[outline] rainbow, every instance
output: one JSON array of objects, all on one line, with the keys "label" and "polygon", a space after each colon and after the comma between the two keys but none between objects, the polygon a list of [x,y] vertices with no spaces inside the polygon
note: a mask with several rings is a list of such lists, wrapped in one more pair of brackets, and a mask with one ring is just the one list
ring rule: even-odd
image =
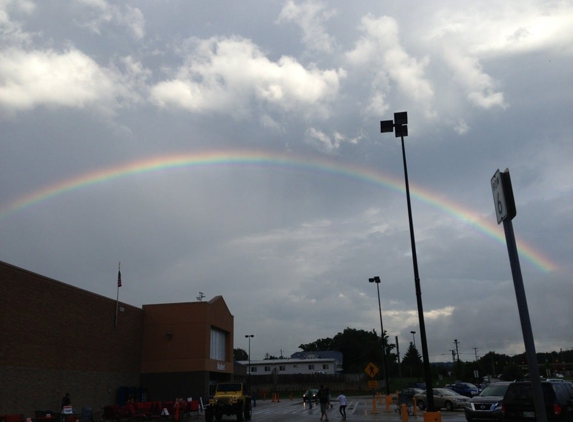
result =
[{"label": "rainbow", "polygon": [[[0,220],[12,214],[38,203],[71,191],[97,184],[109,182],[126,176],[184,167],[191,167],[195,168],[222,165],[276,166],[307,171],[315,171],[353,178],[401,193],[405,191],[403,178],[392,177],[374,169],[345,163],[343,164],[322,158],[310,158],[284,153],[257,151],[212,151],[197,153],[187,153],[154,157],[88,173],[48,186],[20,197],[0,207]],[[413,198],[445,212],[460,220],[473,226],[496,241],[505,245],[505,238],[501,228],[492,222],[486,222],[476,213],[418,186],[411,184],[410,191]],[[541,271],[548,272],[556,270],[558,266],[548,258],[523,241],[518,241],[520,254]]]}]

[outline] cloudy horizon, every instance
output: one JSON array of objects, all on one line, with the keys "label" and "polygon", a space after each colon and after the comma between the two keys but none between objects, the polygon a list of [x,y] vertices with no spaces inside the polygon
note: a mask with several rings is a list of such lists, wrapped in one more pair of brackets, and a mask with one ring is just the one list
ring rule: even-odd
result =
[{"label": "cloudy horizon", "polygon": [[0,148],[0,261],[115,299],[118,262],[123,274],[119,300],[130,305],[196,301],[201,291],[207,301],[221,294],[235,318],[235,348],[247,349],[245,334],[255,334],[251,342],[252,359],[295,353],[300,345],[336,335],[347,327],[380,332],[376,286],[367,279],[379,275],[383,324],[392,344],[398,335],[402,354],[416,330],[416,345],[420,343],[400,138],[380,131],[380,120],[392,119],[395,112],[408,111],[408,136],[405,140],[425,323],[431,361],[448,361],[457,338],[461,359],[470,361],[491,351],[512,355],[525,352],[503,228],[497,224],[490,182],[495,170],[510,170],[518,214],[513,221],[537,353],[573,349],[571,269],[573,221],[572,126],[573,5],[567,2],[535,0],[462,4],[452,1],[422,2],[264,1],[196,3],[171,0],[160,2],[88,0],[1,0],[0,5]]}]

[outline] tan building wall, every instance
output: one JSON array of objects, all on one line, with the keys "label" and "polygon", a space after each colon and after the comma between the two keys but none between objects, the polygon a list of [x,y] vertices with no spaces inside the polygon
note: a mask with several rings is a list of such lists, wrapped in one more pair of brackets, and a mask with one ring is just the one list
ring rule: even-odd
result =
[{"label": "tan building wall", "polygon": [[[191,397],[206,396],[210,386],[220,380],[232,380],[233,368],[233,333],[234,319],[220,295],[207,302],[144,305],[144,333],[142,351],[142,386],[147,387],[150,400],[163,400],[169,397]],[[225,333],[225,360],[213,360],[210,356],[211,331],[213,327]]]}]

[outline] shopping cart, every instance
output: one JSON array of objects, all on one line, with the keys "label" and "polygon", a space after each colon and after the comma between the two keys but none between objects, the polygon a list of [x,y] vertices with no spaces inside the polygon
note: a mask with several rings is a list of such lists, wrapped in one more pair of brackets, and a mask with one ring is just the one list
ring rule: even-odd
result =
[{"label": "shopping cart", "polygon": [[412,396],[408,394],[399,393],[398,396],[397,400],[395,401],[396,405],[396,407],[395,411],[399,414],[401,415],[402,411],[402,405],[405,404],[406,406],[406,410],[408,415],[413,415],[414,413],[414,401]]}]

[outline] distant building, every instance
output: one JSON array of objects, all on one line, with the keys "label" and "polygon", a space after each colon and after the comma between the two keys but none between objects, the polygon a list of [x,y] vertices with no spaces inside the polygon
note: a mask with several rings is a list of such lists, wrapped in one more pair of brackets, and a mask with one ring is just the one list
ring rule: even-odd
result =
[{"label": "distant building", "polygon": [[236,362],[247,367],[247,371],[251,376],[276,374],[281,375],[304,374],[321,374],[334,375],[342,372],[342,352],[329,351],[327,352],[297,352],[289,359],[251,360],[249,369],[249,360]]}]

